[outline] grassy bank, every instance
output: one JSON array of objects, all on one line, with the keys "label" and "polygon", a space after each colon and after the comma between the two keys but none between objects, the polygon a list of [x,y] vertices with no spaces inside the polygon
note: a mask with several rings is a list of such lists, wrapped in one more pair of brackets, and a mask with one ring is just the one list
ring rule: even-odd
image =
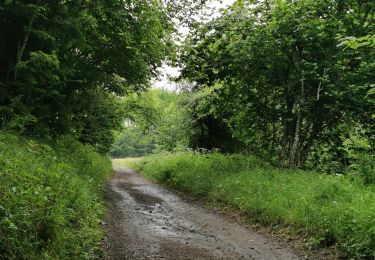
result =
[{"label": "grassy bank", "polygon": [[297,234],[310,238],[309,242],[311,246],[321,247],[336,245],[343,256],[354,258],[375,258],[375,189],[371,186],[364,186],[355,180],[344,177],[319,175],[301,171],[283,170],[275,168],[253,157],[237,155],[228,156],[219,154],[196,154],[183,152],[183,153],[158,155],[146,157],[137,165],[146,177],[167,185],[177,190],[185,192],[194,196],[224,203],[238,208],[257,221],[269,225],[288,226]]},{"label": "grassy bank", "polygon": [[102,189],[111,166],[107,158],[96,153],[91,147],[82,145],[70,138],[59,139],[55,144],[49,145],[19,138],[13,135],[0,133],[0,258],[11,259],[91,259],[100,256],[100,242],[102,235],[100,222],[104,212]]}]

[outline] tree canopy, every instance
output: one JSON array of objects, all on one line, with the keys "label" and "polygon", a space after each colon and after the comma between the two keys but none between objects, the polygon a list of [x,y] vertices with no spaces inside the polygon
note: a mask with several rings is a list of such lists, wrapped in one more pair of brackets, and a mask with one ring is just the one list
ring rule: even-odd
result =
[{"label": "tree canopy", "polygon": [[117,100],[117,96],[146,89],[151,77],[156,74],[156,69],[170,52],[173,44],[170,39],[170,34],[173,28],[166,11],[166,6],[160,1],[129,0],[101,1],[94,0],[64,1],[59,0],[49,1],[40,0],[33,1],[7,0],[2,2],[0,6],[0,76],[0,128],[14,130],[30,135],[48,137],[65,134],[72,134],[82,141],[98,146],[102,151],[106,150],[111,140],[111,130],[121,125],[122,118]]},{"label": "tree canopy", "polygon": [[[323,158],[322,150],[329,151],[330,159],[341,165],[348,164],[344,145],[352,135],[357,135],[374,150],[374,115],[375,104],[373,96],[368,94],[375,81],[375,50],[373,46],[375,2],[371,1],[352,1],[332,0],[326,1],[304,0],[298,1],[284,0],[282,1],[236,1],[234,5],[225,11],[223,15],[210,23],[198,24],[194,32],[187,41],[181,59],[183,70],[183,77],[195,83],[194,91],[211,90],[211,94],[204,99],[212,116],[226,124],[236,138],[244,142],[250,151],[288,166],[304,166],[312,157]],[[347,39],[359,39],[352,42]]]}]

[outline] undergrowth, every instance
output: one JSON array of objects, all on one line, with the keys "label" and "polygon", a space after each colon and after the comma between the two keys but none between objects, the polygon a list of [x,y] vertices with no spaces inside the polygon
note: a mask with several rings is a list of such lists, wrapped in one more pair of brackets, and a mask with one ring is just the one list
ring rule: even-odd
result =
[{"label": "undergrowth", "polygon": [[100,242],[102,237],[101,222],[104,212],[102,189],[106,180],[106,176],[110,171],[110,163],[107,157],[98,154],[89,146],[85,146],[71,138],[61,138],[53,144],[43,144],[35,141],[23,139],[10,134],[0,133],[0,259],[90,259],[101,257]]},{"label": "undergrowth", "polygon": [[343,256],[349,258],[375,259],[375,190],[373,186],[366,186],[359,181],[350,177],[319,175],[311,172],[277,169],[254,157],[241,155],[203,154],[188,152],[182,152],[173,154],[164,154],[145,157],[138,167],[146,177],[165,184],[177,190],[189,193],[194,196],[230,205],[238,208],[254,219],[267,225],[292,226],[295,234],[302,234],[309,239],[308,244],[312,247],[323,247],[336,245]]}]

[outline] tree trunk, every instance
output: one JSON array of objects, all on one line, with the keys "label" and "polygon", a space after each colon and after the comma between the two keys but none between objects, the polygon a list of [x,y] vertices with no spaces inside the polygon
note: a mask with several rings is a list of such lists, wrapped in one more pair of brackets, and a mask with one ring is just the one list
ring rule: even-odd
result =
[{"label": "tree trunk", "polygon": [[293,141],[290,151],[289,156],[289,165],[292,166],[298,166],[299,162],[299,158],[300,144],[300,135],[302,123],[302,116],[300,111],[299,111],[296,124]]},{"label": "tree trunk", "polygon": [[301,72],[300,70],[301,76],[301,93],[299,101],[297,104],[297,120],[296,122],[294,134],[292,146],[290,150],[289,157],[289,166],[295,167],[299,166],[299,162],[301,149],[300,150],[301,136],[302,120],[303,120],[302,116],[303,110],[305,106],[306,101],[305,94],[305,86],[303,62],[303,51],[301,51]]},{"label": "tree trunk", "polygon": [[18,48],[15,65],[14,66],[14,75],[13,80],[16,80],[17,78],[18,71],[16,66],[21,62],[22,58],[24,52],[29,39],[31,28],[32,25],[34,20],[35,15],[33,15],[30,20],[28,26],[27,24],[27,29],[24,36],[21,43],[21,40],[18,44]]},{"label": "tree trunk", "polygon": [[295,101],[294,97],[290,94],[292,90],[287,90],[289,91],[285,94],[286,110],[286,114],[284,120],[284,134],[283,138],[282,151],[280,156],[280,160],[283,165],[284,166],[288,166],[289,160],[289,155],[291,146],[291,142],[293,133],[293,128],[295,127],[295,123],[293,119],[293,109],[295,102]]}]

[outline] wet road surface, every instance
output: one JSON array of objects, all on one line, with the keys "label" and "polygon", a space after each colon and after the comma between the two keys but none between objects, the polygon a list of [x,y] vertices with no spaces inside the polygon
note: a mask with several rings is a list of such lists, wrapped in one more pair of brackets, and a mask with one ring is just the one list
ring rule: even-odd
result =
[{"label": "wet road surface", "polygon": [[110,182],[106,191],[106,198],[109,208],[109,212],[104,223],[106,235],[104,243],[104,249],[108,259],[225,259],[262,259],[266,260],[279,259],[300,259],[296,254],[249,229],[209,210],[185,201],[170,191],[156,184],[145,179],[134,171],[114,165],[115,173]]}]

